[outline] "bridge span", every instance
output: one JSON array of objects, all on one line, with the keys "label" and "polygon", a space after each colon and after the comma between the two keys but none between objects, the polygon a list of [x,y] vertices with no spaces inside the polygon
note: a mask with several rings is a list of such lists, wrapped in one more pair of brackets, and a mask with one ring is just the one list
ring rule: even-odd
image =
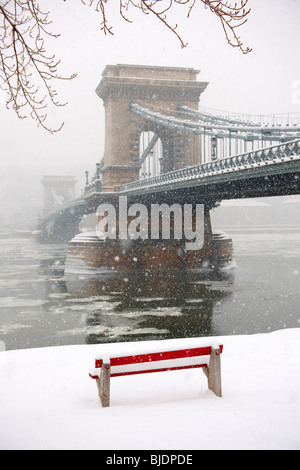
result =
[{"label": "bridge span", "polygon": [[40,222],[38,229],[44,232],[43,237],[45,241],[67,241],[78,232],[78,225],[83,216],[91,213],[95,213],[98,205],[104,202],[115,200],[118,195],[127,195],[131,200],[165,202],[177,202],[190,201],[212,205],[223,200],[257,197],[283,196],[300,194],[300,139],[291,142],[265,148],[252,152],[170,172],[120,186],[117,192],[101,192],[101,186],[97,186],[95,182],[87,185],[83,196],[75,199],[48,213],[46,217]]},{"label": "bridge span", "polygon": [[209,211],[224,199],[233,199],[292,195],[300,194],[300,115],[277,115],[256,117],[204,111],[199,108],[199,98],[209,84],[196,81],[199,70],[171,67],[151,67],[118,65],[107,66],[96,92],[103,101],[105,109],[105,146],[103,159],[96,163],[96,171],[90,180],[86,173],[86,186],[81,197],[70,201],[47,215],[39,222],[40,241],[57,243],[68,242],[79,231],[78,224],[84,215],[96,212],[98,206],[106,202],[118,207],[120,196],[126,196],[130,203],[142,203],[149,207],[153,203],[203,204],[205,208],[205,224],[206,248],[211,249],[213,242]]}]

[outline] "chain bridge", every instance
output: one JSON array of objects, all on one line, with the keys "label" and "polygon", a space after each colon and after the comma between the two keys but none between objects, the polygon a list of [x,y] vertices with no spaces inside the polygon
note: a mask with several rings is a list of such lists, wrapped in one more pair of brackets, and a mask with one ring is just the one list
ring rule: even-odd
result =
[{"label": "chain bridge", "polygon": [[46,214],[39,223],[40,240],[46,242],[67,242],[78,233],[78,223],[85,214],[94,213],[100,204],[108,202],[117,206],[120,196],[126,196],[130,203],[142,203],[149,207],[153,203],[203,204],[205,211],[205,257],[214,244],[209,211],[224,199],[279,196],[300,194],[300,114],[252,116],[207,109],[199,106],[200,97],[209,84],[196,80],[200,70],[188,68],[123,65],[107,65],[95,93],[103,100],[105,112],[105,145],[103,158],[96,163],[95,173],[90,176],[86,171],[86,184],[81,197],[72,199]]}]

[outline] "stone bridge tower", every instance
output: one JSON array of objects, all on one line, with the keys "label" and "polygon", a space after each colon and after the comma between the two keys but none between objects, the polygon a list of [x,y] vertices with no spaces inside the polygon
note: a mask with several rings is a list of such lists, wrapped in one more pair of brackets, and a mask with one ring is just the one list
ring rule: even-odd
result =
[{"label": "stone bridge tower", "polygon": [[[137,104],[150,110],[164,113],[167,109],[169,114],[176,112],[178,105],[184,105],[197,110],[201,93],[205,90],[207,83],[195,81],[200,71],[190,68],[131,65],[107,65],[102,74],[102,79],[96,90],[97,95],[103,100],[105,111],[105,138],[104,165],[102,169],[102,191],[114,191],[116,186],[138,180],[140,167],[139,158],[139,142],[142,129],[138,122],[139,118],[129,111],[130,104]],[[162,131],[160,136],[162,143],[164,155],[177,153],[177,162],[184,166],[184,153],[181,143],[174,138],[167,140]],[[163,170],[168,171],[174,168],[174,164],[168,164],[168,158],[164,158]],[[150,124],[148,130],[152,130]]]}]

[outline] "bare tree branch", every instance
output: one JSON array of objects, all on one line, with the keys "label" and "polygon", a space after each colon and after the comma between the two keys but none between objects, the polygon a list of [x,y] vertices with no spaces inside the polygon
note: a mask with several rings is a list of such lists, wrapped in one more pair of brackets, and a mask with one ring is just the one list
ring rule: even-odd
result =
[{"label": "bare tree branch", "polygon": [[245,48],[240,38],[237,34],[236,30],[241,26],[246,23],[247,17],[251,10],[246,8],[248,0],[241,0],[239,6],[236,2],[232,5],[227,1],[222,2],[215,0],[201,0],[205,5],[205,7],[210,9],[220,20],[227,40],[230,45],[235,48],[236,47],[240,49],[244,54],[250,53],[252,49],[248,47]]},{"label": "bare tree branch", "polygon": [[[241,27],[246,21],[251,10],[247,8],[248,0],[240,0],[239,2],[212,0],[200,0],[204,5],[207,8],[218,17],[221,22],[227,42],[233,47],[241,50],[243,54],[250,53],[252,49],[248,47],[244,47],[243,43],[237,33],[237,28]],[[187,17],[190,17],[192,11],[195,5],[197,0],[119,0],[120,14],[126,21],[131,22],[127,15],[130,7],[140,10],[143,14],[147,14],[151,15],[157,19],[176,36],[180,43],[182,48],[187,46],[180,35],[177,30],[178,24],[173,25],[169,23],[168,15],[176,4],[187,8]],[[94,5],[96,11],[101,12],[102,16],[102,24],[101,28],[105,34],[109,33],[113,35],[112,28],[108,26],[108,22],[105,8],[108,0],[81,0],[83,4]]]},{"label": "bare tree branch", "polygon": [[[46,51],[44,37],[58,38],[59,34],[53,33],[50,29],[49,12],[43,12],[36,0],[0,0],[0,86],[8,93],[7,108],[12,107],[20,118],[24,118],[30,115],[41,126],[52,133],[61,130],[63,123],[56,129],[50,128],[46,123],[47,118],[46,109],[49,104],[56,106],[65,106],[66,103],[60,103],[57,99],[57,91],[51,87],[54,80],[69,80],[75,77],[75,73],[69,77],[64,77],[58,74],[58,68],[60,61]],[[129,9],[138,9],[141,13],[157,19],[176,36],[180,43],[181,47],[187,47],[177,29],[179,25],[170,23],[169,16],[176,6],[187,8],[187,18],[191,15],[197,0],[118,0],[120,16],[126,21],[131,23]],[[247,9],[248,0],[242,0],[238,2],[211,0],[199,0],[207,8],[218,17],[222,25],[226,39],[231,46],[240,49],[245,55],[251,51],[250,47],[245,48],[237,32],[237,28],[241,27],[247,20],[250,9]],[[108,24],[107,9],[113,0],[81,0],[82,4],[92,7],[101,15],[101,29],[105,35],[109,34],[113,35],[112,27]]]},{"label": "bare tree branch", "polygon": [[33,0],[7,0],[0,3],[0,71],[1,87],[7,91],[8,95],[6,106],[14,109],[19,118],[23,119],[29,115],[41,126],[52,133],[61,130],[63,123],[56,129],[49,128],[46,123],[47,115],[45,110],[50,102],[55,106],[63,106],[67,103],[60,103],[57,99],[57,94],[50,84],[52,79],[67,80],[72,79],[75,75],[66,78],[56,73],[60,61],[55,59],[55,55],[49,55],[45,49],[44,36],[59,37],[48,29],[51,23],[48,19],[49,12],[42,12],[38,4]]}]

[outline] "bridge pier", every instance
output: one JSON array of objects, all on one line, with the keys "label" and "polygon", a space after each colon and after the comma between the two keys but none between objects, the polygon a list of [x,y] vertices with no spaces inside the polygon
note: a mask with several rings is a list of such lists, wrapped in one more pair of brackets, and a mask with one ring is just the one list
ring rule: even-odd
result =
[{"label": "bridge pier", "polygon": [[130,204],[130,198],[117,196],[108,204],[98,205],[98,224],[95,232],[83,233],[75,236],[69,243],[66,266],[66,273],[80,272],[81,268],[86,272],[107,276],[126,276],[138,273],[167,274],[177,272],[197,272],[209,269],[220,268],[232,261],[232,240],[224,234],[214,234],[211,226],[210,211],[211,207],[207,204],[174,204],[170,206],[166,204],[141,203]]}]

